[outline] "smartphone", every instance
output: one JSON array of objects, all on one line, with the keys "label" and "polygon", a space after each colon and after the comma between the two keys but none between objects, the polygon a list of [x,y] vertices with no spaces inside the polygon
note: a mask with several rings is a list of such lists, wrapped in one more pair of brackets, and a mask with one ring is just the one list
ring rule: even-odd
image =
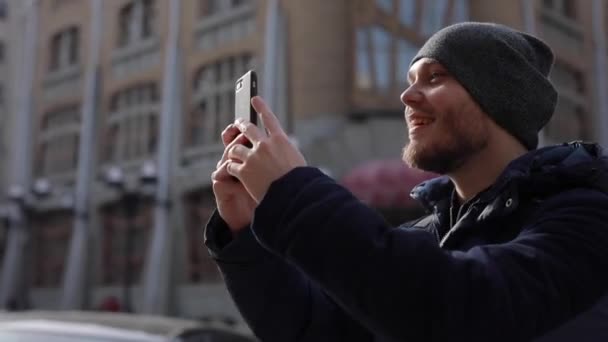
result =
[{"label": "smartphone", "polygon": [[258,82],[256,73],[254,70],[250,70],[236,81],[235,90],[235,120],[239,118],[257,125],[257,114],[251,104],[251,99],[257,95]]}]

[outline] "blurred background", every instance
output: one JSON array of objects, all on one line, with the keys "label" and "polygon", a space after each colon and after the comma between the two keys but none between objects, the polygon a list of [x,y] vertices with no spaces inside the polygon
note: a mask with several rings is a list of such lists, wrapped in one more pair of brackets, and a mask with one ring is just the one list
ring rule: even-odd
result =
[{"label": "blurred background", "polygon": [[556,114],[541,135],[541,145],[581,139],[608,143],[607,34],[608,4],[602,0],[527,0],[515,1],[451,0],[0,0],[0,219],[0,309],[76,309],[129,312],[242,322],[203,243],[203,228],[215,206],[209,178],[223,152],[219,134],[233,119],[234,81],[251,68],[258,72],[261,91],[311,164],[322,169],[395,224],[421,214],[420,208],[407,197],[412,187],[432,175],[409,169],[400,162],[401,149],[407,140],[400,94],[404,90],[409,62],[426,38],[441,27],[464,20],[500,22],[541,37],[554,48],[557,58],[551,77],[561,93]]}]

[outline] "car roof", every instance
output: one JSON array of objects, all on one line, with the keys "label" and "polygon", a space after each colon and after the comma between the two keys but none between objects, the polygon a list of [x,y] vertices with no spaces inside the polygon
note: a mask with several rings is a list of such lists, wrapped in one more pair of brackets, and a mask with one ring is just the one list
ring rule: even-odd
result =
[{"label": "car roof", "polygon": [[11,321],[22,321],[26,320],[30,321],[39,320],[69,323],[86,323],[111,328],[143,332],[154,335],[173,337],[179,336],[191,331],[218,331],[233,334],[244,337],[252,337],[250,330],[245,326],[241,324],[230,325],[221,320],[201,321],[163,316],[88,311],[53,311],[32,310],[28,311],[6,312],[0,311],[0,323]]},{"label": "car roof", "polygon": [[147,333],[142,331],[115,328],[89,323],[83,323],[65,322],[53,320],[35,319],[25,319],[27,320],[9,321],[0,322],[0,335],[2,331],[17,332],[39,333],[44,336],[59,335],[65,336],[65,335],[84,338],[89,337],[102,338],[108,340],[117,340],[115,339],[125,340],[155,342],[166,342],[169,337],[160,335]]}]

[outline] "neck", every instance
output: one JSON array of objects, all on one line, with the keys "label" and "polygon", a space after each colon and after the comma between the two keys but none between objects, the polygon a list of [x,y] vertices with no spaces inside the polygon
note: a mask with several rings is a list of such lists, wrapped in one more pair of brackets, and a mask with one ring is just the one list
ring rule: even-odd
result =
[{"label": "neck", "polygon": [[454,185],[460,201],[462,203],[470,199],[493,184],[511,161],[528,152],[522,145],[517,142],[512,143],[498,142],[489,142],[483,150],[472,156],[460,167],[456,170],[448,174]]}]

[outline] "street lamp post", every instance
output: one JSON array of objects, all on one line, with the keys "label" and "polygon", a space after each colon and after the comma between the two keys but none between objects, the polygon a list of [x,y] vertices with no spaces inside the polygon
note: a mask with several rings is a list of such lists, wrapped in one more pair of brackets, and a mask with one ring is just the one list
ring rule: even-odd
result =
[{"label": "street lamp post", "polygon": [[131,304],[130,291],[132,280],[132,264],[131,255],[134,242],[135,222],[141,200],[147,195],[144,188],[140,187],[154,184],[156,180],[156,168],[154,163],[150,161],[146,161],[142,165],[139,176],[139,187],[128,185],[125,179],[124,173],[120,167],[116,166],[112,166],[107,169],[106,178],[106,184],[120,192],[120,197],[119,202],[122,207],[126,223],[126,229],[123,247],[124,260],[123,281],[123,290],[124,312],[133,312]]},{"label": "street lamp post", "polygon": [[[11,285],[7,282],[4,283],[3,303],[0,304],[10,310],[26,309],[28,305],[26,289],[28,288],[27,277],[25,270],[28,266],[26,260],[31,231],[30,227],[33,216],[37,209],[36,202],[48,196],[51,192],[50,183],[44,179],[37,179],[32,186],[27,192],[21,185],[10,185],[8,192],[8,204],[3,211],[7,212],[4,218],[6,226],[8,243],[6,255],[3,257],[7,259],[4,266],[11,269],[3,270],[3,276],[12,278]],[[23,269],[19,269],[19,263]]]}]

